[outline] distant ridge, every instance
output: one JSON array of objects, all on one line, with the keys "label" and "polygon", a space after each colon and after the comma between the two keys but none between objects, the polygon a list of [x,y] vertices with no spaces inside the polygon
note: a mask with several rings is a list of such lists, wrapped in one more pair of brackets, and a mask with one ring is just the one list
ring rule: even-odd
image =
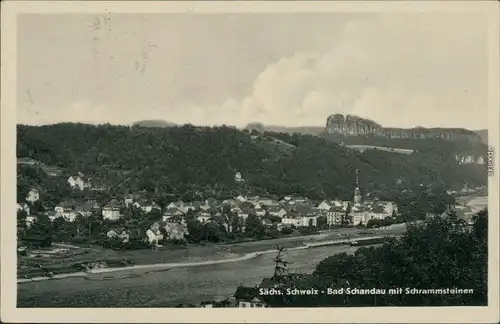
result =
[{"label": "distant ridge", "polygon": [[422,127],[408,128],[400,128],[384,127],[372,120],[352,115],[333,114],[329,116],[326,122],[325,133],[328,134],[347,136],[369,136],[393,139],[435,139],[439,138],[445,140],[467,140],[473,142],[482,142],[482,140],[476,132],[462,128],[426,128]]},{"label": "distant ridge", "polygon": [[488,130],[486,129],[482,129],[484,130],[478,130],[474,131],[481,139],[483,143],[488,144]]},{"label": "distant ridge", "polygon": [[[291,134],[295,133],[304,134],[314,135],[316,136],[324,134],[325,130],[325,127],[319,126],[303,126],[291,127],[285,126],[265,125],[259,122],[252,122],[247,125],[244,129],[251,130],[255,129],[260,132],[266,131],[271,132],[289,133]],[[464,131],[474,133],[478,135],[483,143],[488,144],[488,132],[486,129],[473,131],[469,131],[463,128]],[[419,127],[412,130],[425,130],[428,128]],[[447,130],[447,128],[442,128],[442,130]],[[460,130],[458,129],[449,129],[452,130]]]},{"label": "distant ridge", "polygon": [[134,123],[133,122],[133,126],[145,127],[154,128],[160,128],[175,127],[179,126],[175,123],[163,120],[141,120],[143,121],[138,121]]},{"label": "distant ridge", "polygon": [[261,132],[264,131],[283,133],[288,133],[292,134],[294,133],[312,135],[319,135],[323,133],[325,128],[321,126],[297,126],[291,127],[285,126],[267,125],[258,122],[250,123],[244,129],[250,130],[254,129]]}]

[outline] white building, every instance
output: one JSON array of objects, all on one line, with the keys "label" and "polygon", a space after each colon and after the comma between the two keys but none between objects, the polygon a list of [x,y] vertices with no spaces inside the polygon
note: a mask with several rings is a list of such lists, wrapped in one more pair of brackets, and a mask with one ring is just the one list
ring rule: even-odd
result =
[{"label": "white building", "polygon": [[244,179],[242,177],[240,172],[237,172],[235,175],[235,181],[238,182],[244,182]]},{"label": "white building", "polygon": [[116,220],[117,220],[121,217],[120,210],[120,206],[119,202],[114,199],[113,200],[109,202],[106,206],[103,207],[102,212],[103,219]]},{"label": "white building", "polygon": [[326,201],[322,201],[317,207],[318,209],[327,211],[331,209],[332,206],[325,200]]},{"label": "white building", "polygon": [[89,184],[85,182],[81,176],[79,175],[75,175],[77,176],[72,176],[68,178],[68,182],[71,187],[75,189],[83,190],[88,187],[89,187]]},{"label": "white building", "polygon": [[17,205],[17,209],[18,211],[22,210],[26,212],[27,215],[30,215],[30,208],[28,204],[24,203],[18,203]]},{"label": "white building", "polygon": [[27,201],[33,204],[35,202],[39,200],[39,192],[38,190],[33,188],[33,189],[30,190],[26,198],[26,202]]},{"label": "white building", "polygon": [[150,229],[147,230],[146,235],[148,241],[151,245],[158,246],[162,246],[158,243],[163,240],[164,237],[161,231],[160,232],[160,227],[159,223],[155,222],[155,223],[151,225]]}]

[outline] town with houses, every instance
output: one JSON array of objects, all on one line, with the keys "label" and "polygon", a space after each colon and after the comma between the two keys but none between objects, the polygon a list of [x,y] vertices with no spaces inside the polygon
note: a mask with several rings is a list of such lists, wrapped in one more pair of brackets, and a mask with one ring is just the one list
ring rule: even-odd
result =
[{"label": "town with houses", "polygon": [[[131,238],[131,231],[122,225],[126,210],[139,210],[144,220],[149,221],[148,215],[155,213],[158,217],[150,220],[141,240],[153,248],[159,248],[175,241],[183,241],[190,235],[188,221],[195,219],[203,226],[213,223],[218,226],[223,226],[228,233],[234,232],[233,224],[228,218],[228,213],[238,218],[239,231],[245,233],[247,220],[251,215],[258,219],[264,228],[284,233],[307,228],[314,229],[313,233],[319,230],[327,230],[337,227],[365,226],[374,220],[383,221],[394,221],[398,213],[398,207],[393,201],[383,201],[375,197],[370,197],[370,193],[362,195],[359,182],[359,173],[356,169],[355,187],[351,200],[346,201],[335,199],[331,200],[315,201],[306,197],[288,196],[280,198],[257,196],[239,195],[231,199],[219,200],[210,198],[203,201],[172,201],[162,207],[160,203],[145,198],[138,194],[131,194],[113,198],[105,204],[101,205],[94,200],[63,200],[52,209],[44,207],[44,214],[53,222],[59,218],[69,223],[75,222],[79,219],[97,215],[106,224],[105,235],[108,239],[114,239],[126,244]],[[178,305],[178,307],[201,307],[205,308],[224,307],[256,308],[267,307],[259,292],[259,288],[241,286],[236,289],[234,296],[220,301],[205,301],[198,305]],[[23,201],[18,202],[17,209],[24,212],[26,216],[26,228],[30,227],[38,216],[30,210],[35,203],[44,206],[38,189],[32,188]],[[67,178],[67,183],[73,190],[82,192],[89,190],[102,191],[99,187],[92,186],[91,181],[80,173]],[[472,215],[473,211],[464,204],[455,206],[456,211],[462,215]],[[475,192],[479,188],[464,188],[460,191],[447,191],[453,195]],[[245,182],[240,173],[235,173],[235,182]],[[274,286],[266,280],[258,287]]]},{"label": "town with houses", "polygon": [[[103,220],[116,221],[123,217],[123,210],[132,208],[139,209],[145,214],[153,212],[161,213],[162,221],[153,222],[143,239],[154,245],[167,238],[163,237],[165,232],[169,239],[182,240],[188,233],[186,215],[190,214],[202,224],[225,218],[223,212],[224,206],[240,219],[241,229],[245,232],[245,222],[250,215],[255,215],[265,227],[273,227],[278,230],[285,228],[318,227],[318,217],[326,218],[326,225],[332,227],[339,226],[343,223],[354,226],[367,223],[372,219],[382,220],[388,217],[393,217],[397,211],[397,206],[392,201],[381,201],[377,199],[363,199],[359,186],[359,179],[357,179],[352,201],[328,200],[316,202],[304,197],[288,196],[280,200],[270,197],[248,196],[240,196],[221,201],[214,199],[188,202],[180,201],[173,201],[163,208],[156,202],[145,199],[141,199],[140,195],[129,195],[119,198],[114,198],[104,205],[99,205],[95,200],[81,201],[62,201],[51,210],[45,210],[46,214],[51,221],[61,217],[68,222],[74,222],[78,216],[87,217],[93,214],[98,214],[102,215]],[[19,202],[17,206],[18,210],[24,210],[27,215],[26,220],[28,228],[37,217],[30,212],[30,205],[41,199],[38,190],[33,187],[28,194],[24,202]],[[68,178],[67,183],[75,190],[83,190],[92,188],[90,182],[86,181],[81,173]],[[119,237],[126,241],[128,234],[125,230],[111,227],[107,233],[107,237]],[[233,231],[229,222],[222,223],[228,233]],[[238,172],[235,176],[235,181],[241,181],[241,176]],[[162,226],[166,231],[159,231]]]}]

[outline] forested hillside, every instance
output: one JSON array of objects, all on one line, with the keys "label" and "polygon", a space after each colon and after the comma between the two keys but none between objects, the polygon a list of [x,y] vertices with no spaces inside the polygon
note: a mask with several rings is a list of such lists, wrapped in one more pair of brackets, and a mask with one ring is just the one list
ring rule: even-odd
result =
[{"label": "forested hillside", "polygon": [[[406,155],[370,150],[361,153],[353,151],[325,139],[309,135],[274,133],[252,133],[231,127],[195,127],[188,125],[172,128],[155,128],[76,124],[66,123],[40,127],[18,125],[17,157],[29,157],[49,165],[62,167],[65,171],[61,178],[78,171],[110,187],[113,194],[143,190],[160,195],[171,195],[185,199],[193,199],[201,195],[230,196],[243,191],[250,191],[256,195],[271,194],[280,195],[291,194],[304,195],[313,198],[351,198],[354,187],[355,169],[359,168],[362,191],[388,195],[399,192],[405,188],[415,188],[422,184],[445,188],[462,187],[466,182],[470,186],[485,185],[487,179],[484,166],[472,165],[459,165],[439,141],[432,142],[438,147],[423,148],[417,153]],[[18,176],[21,194],[29,186],[35,185],[44,187],[43,181],[55,182],[54,177],[49,177],[36,170],[26,171],[26,166]],[[234,182],[234,176],[239,171],[245,180],[244,184]]]}]

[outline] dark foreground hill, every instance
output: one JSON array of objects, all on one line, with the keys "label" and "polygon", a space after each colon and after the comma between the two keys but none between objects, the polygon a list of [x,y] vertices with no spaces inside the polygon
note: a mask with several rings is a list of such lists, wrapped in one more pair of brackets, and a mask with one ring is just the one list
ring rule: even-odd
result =
[{"label": "dark foreground hill", "polygon": [[[461,187],[466,183],[470,186],[485,185],[487,178],[484,166],[458,163],[454,158],[453,152],[441,149],[447,146],[438,140],[435,147],[408,155],[372,150],[358,152],[316,136],[278,133],[254,134],[231,127],[195,127],[188,125],[172,128],[155,128],[76,124],[65,123],[38,127],[17,125],[17,157],[28,157],[65,170],[61,178],[78,171],[103,183],[115,194],[131,191],[145,190],[152,192],[170,194],[186,199],[193,199],[208,192],[214,195],[232,195],[246,190],[262,195],[266,193],[280,195],[291,194],[306,195],[312,198],[351,198],[354,187],[355,170],[360,169],[362,191],[386,195],[422,185],[431,185],[435,187],[456,188]],[[34,178],[23,173],[18,175],[24,187],[23,192],[30,185],[43,186],[44,176],[39,174]],[[245,181],[236,183],[234,177],[236,172],[240,172]]]}]

